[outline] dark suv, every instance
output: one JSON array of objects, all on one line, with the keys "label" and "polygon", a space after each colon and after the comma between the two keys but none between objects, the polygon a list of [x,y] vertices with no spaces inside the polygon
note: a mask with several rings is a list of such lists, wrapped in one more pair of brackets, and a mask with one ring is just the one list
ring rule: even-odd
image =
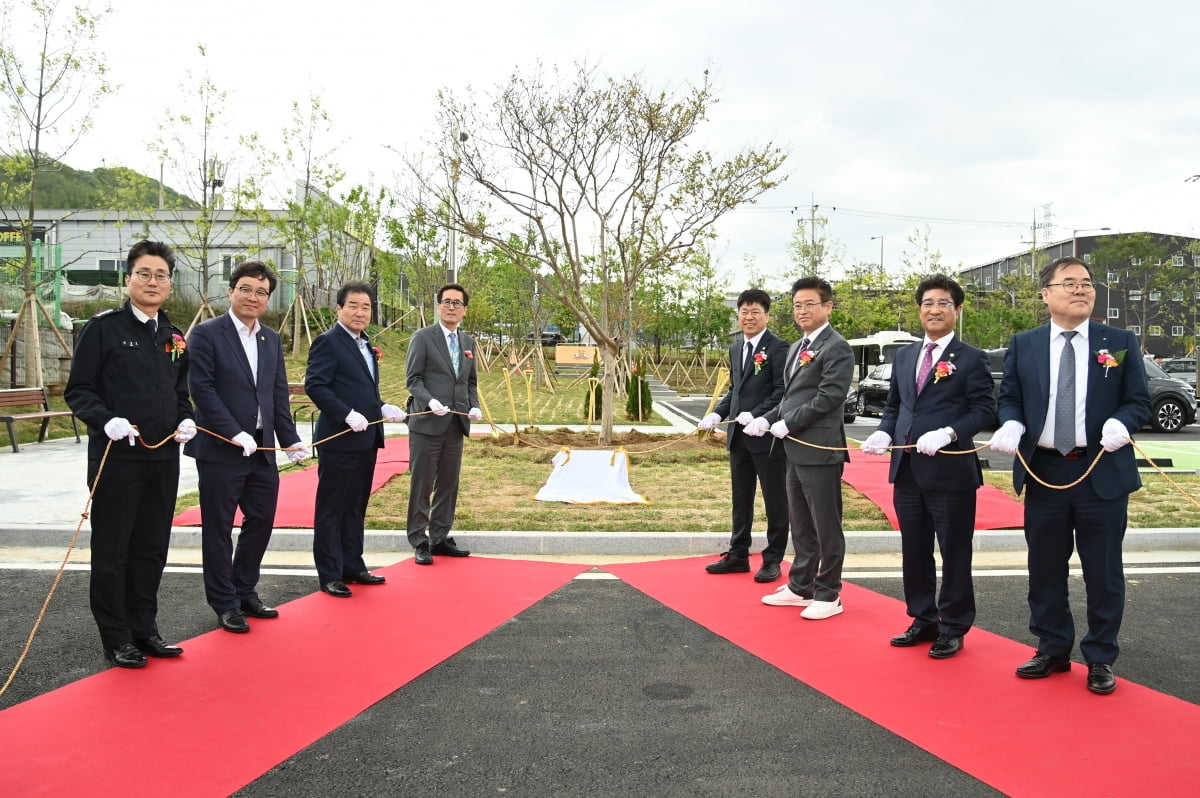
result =
[{"label": "dark suv", "polygon": [[[1145,368],[1152,406],[1152,413],[1148,426],[1158,432],[1178,432],[1195,421],[1197,414],[1197,402],[1194,389],[1187,383],[1172,377],[1152,362],[1146,361]],[[987,350],[996,393],[998,398],[1003,372],[1003,364],[1006,348]]]}]

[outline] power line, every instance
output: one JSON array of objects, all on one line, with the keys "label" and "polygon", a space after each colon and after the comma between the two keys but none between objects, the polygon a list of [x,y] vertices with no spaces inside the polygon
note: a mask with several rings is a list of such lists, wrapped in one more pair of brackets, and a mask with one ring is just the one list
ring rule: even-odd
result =
[{"label": "power line", "polygon": [[[825,209],[833,213],[877,219],[889,219],[918,222],[980,226],[1009,227],[1015,226],[1024,227],[1027,223],[1019,221],[978,220],[890,213],[849,208],[842,206],[825,206]],[[809,206],[766,206],[750,205],[735,209],[734,212],[742,212],[785,213],[794,214],[803,208],[814,207],[820,209],[821,205]]]}]

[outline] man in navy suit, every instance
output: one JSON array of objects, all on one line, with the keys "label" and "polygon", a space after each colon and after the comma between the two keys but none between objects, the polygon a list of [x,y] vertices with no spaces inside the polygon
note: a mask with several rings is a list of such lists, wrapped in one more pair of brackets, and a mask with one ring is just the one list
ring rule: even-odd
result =
[{"label": "man in navy suit", "polygon": [[417,565],[433,565],[433,555],[466,557],[470,551],[459,547],[449,534],[454,521],[465,436],[469,435],[471,421],[482,419],[477,390],[477,375],[473,353],[476,343],[459,327],[468,310],[469,294],[461,284],[446,284],[437,291],[439,322],[417,331],[411,340],[406,361],[406,379],[414,412],[428,408],[433,413],[416,416],[409,422],[410,436],[411,480],[407,520],[407,534]]},{"label": "man in navy suit", "polygon": [[[1027,468],[1019,459],[1013,465],[1014,487],[1019,494],[1026,486],[1025,531],[1028,547],[1030,630],[1039,640],[1034,657],[1017,668],[1017,676],[1033,680],[1069,670],[1075,632],[1068,596],[1068,562],[1074,548],[1079,552],[1086,593],[1088,629],[1079,646],[1088,667],[1087,688],[1097,694],[1110,694],[1116,687],[1112,666],[1119,653],[1117,638],[1123,614],[1125,590],[1121,547],[1127,523],[1128,495],[1141,486],[1129,437],[1149,420],[1151,404],[1138,338],[1128,331],[1089,321],[1096,299],[1091,267],[1079,258],[1060,258],[1041,269],[1041,295],[1050,313],[1050,324],[1014,336],[1009,344],[999,398],[999,417],[1002,425],[992,438],[991,448],[1004,453],[1020,452],[1033,479],[1026,482]],[[1095,467],[1077,486],[1061,488],[1082,478],[1098,455]]]},{"label": "man in navy suit", "polygon": [[341,286],[337,296],[337,323],[315,339],[309,353],[305,381],[306,393],[320,411],[315,433],[318,440],[335,437],[319,445],[318,485],[315,500],[313,554],[322,592],[345,599],[353,595],[346,583],[373,585],[385,583],[385,577],[369,573],[363,559],[365,516],[378,452],[384,445],[383,428],[376,421],[402,422],[406,415],[398,406],[382,403],[378,387],[379,375],[378,356],[364,333],[372,318],[374,299],[370,284],[362,281],[348,281]]},{"label": "man in navy suit", "polygon": [[[954,330],[965,300],[959,283],[941,273],[921,280],[915,293],[925,337],[896,353],[887,403],[878,428],[863,444],[862,451],[881,455],[894,440],[889,474],[902,542],[902,571],[907,614],[912,620],[908,631],[890,640],[892,646],[909,647],[932,641],[928,656],[941,660],[957,654],[976,616],[971,569],[977,491],[982,483],[982,470],[976,454],[945,454],[974,450],[973,435],[994,421],[995,399],[987,354],[957,339]],[[936,591],[935,538],[938,544],[943,565],[941,594]],[[915,443],[915,450],[899,447]]]},{"label": "man in navy suit", "polygon": [[737,298],[738,322],[742,332],[730,347],[731,385],[714,409],[697,427],[710,431],[724,418],[737,421],[727,427],[726,444],[729,452],[732,493],[732,534],[729,548],[718,561],[705,566],[708,574],[749,573],[749,556],[755,507],[756,485],[761,484],[767,519],[767,543],[762,555],[762,565],[753,579],[758,582],[773,582],[781,576],[780,566],[788,543],[788,512],[786,490],[786,462],[781,458],[772,460],[770,439],[743,435],[742,427],[777,405],[782,398],[784,387],[783,373],[789,344],[768,329],[771,296],[761,289],[748,289]]},{"label": "man in navy suit", "polygon": [[[194,438],[185,446],[185,453],[196,458],[202,517],[202,553],[206,598],[224,630],[241,634],[251,630],[245,616],[275,618],[279,611],[264,604],[256,591],[262,559],[271,537],[280,484],[274,452],[259,452],[259,446],[274,447],[277,440],[291,450],[289,457],[294,463],[308,456],[308,449],[301,441],[290,414],[286,372],[279,334],[258,322],[278,282],[275,274],[264,262],[246,261],[237,266],[229,278],[230,311],[195,328],[188,338],[191,363],[188,379],[198,426],[236,442],[236,446],[206,434]],[[235,553],[232,544],[232,529],[236,509],[240,507],[244,516]]]}]

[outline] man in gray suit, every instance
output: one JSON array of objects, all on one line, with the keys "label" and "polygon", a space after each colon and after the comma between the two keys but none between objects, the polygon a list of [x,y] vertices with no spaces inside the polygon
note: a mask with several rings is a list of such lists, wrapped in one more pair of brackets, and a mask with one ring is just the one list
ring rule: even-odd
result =
[{"label": "man in gray suit", "polygon": [[[842,523],[841,477],[848,458],[842,416],[855,362],[848,342],[827,323],[833,306],[831,285],[820,277],[799,278],[792,287],[794,319],[804,337],[790,348],[784,374],[784,396],[779,405],[746,426],[745,435],[762,436],[768,431],[778,439],[796,438],[782,441],[788,463],[786,481],[794,556],[788,583],[761,600],[768,605],[803,607],[801,617],[812,620],[828,619],[843,612],[840,593],[845,544]],[[800,444],[797,439],[816,446]]]},{"label": "man in gray suit", "polygon": [[466,314],[469,297],[465,288],[458,284],[446,284],[437,293],[439,323],[418,330],[411,339],[406,362],[407,386],[411,394],[409,412],[415,414],[428,409],[433,415],[423,413],[409,418],[411,482],[408,507],[407,536],[415,551],[415,563],[432,566],[434,554],[456,557],[468,557],[469,551],[457,547],[449,533],[454,521],[464,440],[470,431],[470,421],[483,419],[478,397],[473,338],[458,329]]}]

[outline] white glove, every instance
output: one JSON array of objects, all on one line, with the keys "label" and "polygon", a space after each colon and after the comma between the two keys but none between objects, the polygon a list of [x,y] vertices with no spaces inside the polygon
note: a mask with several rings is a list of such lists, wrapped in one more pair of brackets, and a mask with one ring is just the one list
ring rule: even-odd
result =
[{"label": "white glove", "polygon": [[394,405],[384,403],[381,408],[381,413],[384,420],[393,423],[399,423],[405,421],[406,417],[406,413],[400,408]]},{"label": "white glove", "polygon": [[345,417],[345,422],[353,432],[361,432],[366,430],[368,426],[368,422],[365,416],[353,410]]},{"label": "white glove", "polygon": [[468,418],[473,421],[479,421],[483,419],[483,414],[480,408],[473,407],[468,410]]},{"label": "white glove", "polygon": [[787,437],[789,434],[789,429],[786,422],[782,418],[769,428],[772,435],[780,439]]},{"label": "white glove", "polygon": [[698,423],[697,428],[701,430],[708,431],[713,429],[721,420],[721,416],[715,413],[711,413],[707,415]]},{"label": "white glove", "polygon": [[861,444],[861,451],[868,454],[882,455],[887,453],[887,447],[891,445],[892,439],[891,435],[886,432],[876,430]]},{"label": "white glove", "polygon": [[114,442],[127,437],[130,446],[134,445],[136,437],[140,435],[139,431],[133,428],[127,419],[119,417],[114,417],[105,424],[104,429],[107,436]]},{"label": "white glove", "polygon": [[916,449],[919,453],[931,456],[935,455],[940,450],[952,442],[950,434],[941,429],[936,429],[927,432],[921,435],[916,442]]},{"label": "white glove", "polygon": [[1122,422],[1114,418],[1110,418],[1103,423],[1100,442],[1103,449],[1107,452],[1114,452],[1131,442],[1128,430]]},{"label": "white glove", "polygon": [[243,450],[243,456],[248,457],[254,454],[257,450],[257,445],[253,437],[248,433],[241,431],[231,439],[234,443],[241,446]]},{"label": "white glove", "polygon": [[298,463],[311,456],[311,450],[309,446],[301,441],[298,441],[287,448],[287,456],[291,463]]},{"label": "white glove", "polygon": [[1025,431],[1025,426],[1020,422],[1013,419],[1004,423],[993,435],[989,444],[991,449],[1004,454],[1014,454],[1017,450],[1021,437]]},{"label": "white glove", "polygon": [[179,423],[173,440],[178,443],[185,443],[193,439],[197,433],[197,428],[193,419],[185,419]]},{"label": "white glove", "polygon": [[756,417],[743,429],[744,434],[754,437],[762,437],[769,429],[770,425],[764,417]]},{"label": "white glove", "polygon": [[435,398],[431,398],[429,402],[429,408],[436,416],[443,416],[450,412],[448,408]]},{"label": "white glove", "polygon": [[736,421],[743,426],[748,425],[754,418],[753,414],[748,411],[744,411],[736,417]]}]

